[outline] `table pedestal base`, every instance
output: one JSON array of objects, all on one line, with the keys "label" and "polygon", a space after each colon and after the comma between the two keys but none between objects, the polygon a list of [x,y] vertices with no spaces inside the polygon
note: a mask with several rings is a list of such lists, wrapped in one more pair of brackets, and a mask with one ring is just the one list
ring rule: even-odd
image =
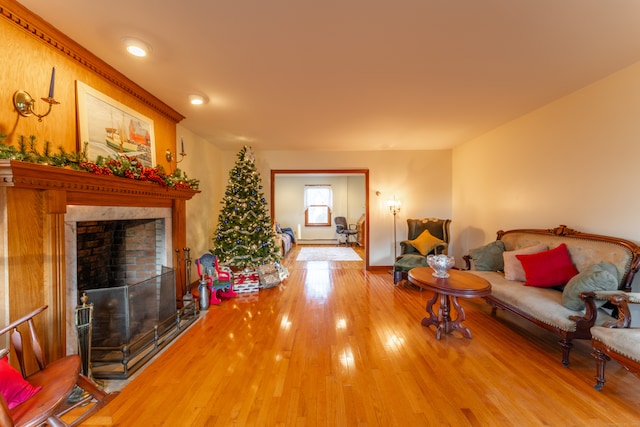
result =
[{"label": "table pedestal base", "polygon": [[[425,317],[420,324],[427,327],[431,325],[436,325],[436,339],[439,340],[443,331],[447,334],[457,330],[465,337],[470,339],[472,338],[470,330],[461,324],[466,318],[463,307],[460,305],[456,296],[451,296],[441,293],[436,292],[431,300],[429,300],[426,307],[429,317]],[[457,313],[455,320],[451,320],[451,308],[450,299]],[[437,316],[434,312],[433,307],[436,303],[440,299]]]}]

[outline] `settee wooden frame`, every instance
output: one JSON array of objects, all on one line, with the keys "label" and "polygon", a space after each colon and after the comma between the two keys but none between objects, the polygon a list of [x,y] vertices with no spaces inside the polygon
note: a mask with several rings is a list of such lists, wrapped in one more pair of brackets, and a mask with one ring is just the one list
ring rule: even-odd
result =
[{"label": "settee wooden frame", "polygon": [[[640,362],[624,354],[616,349],[593,337],[592,342],[593,350],[591,354],[594,358],[596,362],[596,372],[594,388],[599,391],[602,389],[606,381],[605,376],[605,366],[607,362],[613,359],[629,372],[640,377]],[[601,327],[616,329],[631,328],[631,312],[629,308],[630,300],[629,296],[625,294],[617,294],[609,297],[610,302],[618,308],[618,321],[602,325]],[[582,294],[583,299],[595,293]],[[633,303],[639,303],[636,299]]]},{"label": "settee wooden frame", "polygon": [[[52,427],[75,426],[82,422],[110,400],[113,394],[107,394],[81,372],[81,360],[79,355],[69,355],[47,364],[44,355],[41,342],[34,324],[34,317],[45,310],[48,306],[43,306],[20,318],[0,330],[0,338],[9,332],[12,349],[19,364],[22,376],[35,386],[39,386],[43,388],[26,401],[10,410],[4,398],[0,395],[0,425],[4,427],[26,427],[39,426],[44,423]],[[68,424],[60,418],[69,411],[82,406],[80,415]],[[72,403],[67,402],[69,397],[77,386],[85,391],[82,397]],[[28,374],[27,371],[34,362],[37,366],[34,373]],[[9,349],[2,349],[2,353],[9,354]],[[24,329],[28,337],[22,338]]]},{"label": "settee wooden frame", "polygon": [[[583,316],[571,316],[570,319],[576,323],[576,331],[566,331],[554,325],[546,323],[511,305],[491,295],[484,297],[485,301],[492,307],[491,312],[495,316],[498,308],[509,311],[557,335],[560,339],[559,343],[562,348],[562,365],[569,366],[569,355],[572,348],[574,339],[592,339],[590,330],[595,324],[598,312],[593,295],[588,294],[583,298],[586,308]],[[497,240],[501,240],[507,235],[513,233],[522,233],[545,236],[556,236],[571,239],[603,242],[621,246],[630,253],[630,262],[621,280],[619,289],[626,292],[631,291],[632,283],[635,275],[640,268],[640,246],[630,241],[625,239],[602,235],[579,232],[564,225],[549,229],[515,229],[507,231],[501,230],[497,232]],[[471,269],[471,258],[466,254],[464,258],[467,270]]]}]

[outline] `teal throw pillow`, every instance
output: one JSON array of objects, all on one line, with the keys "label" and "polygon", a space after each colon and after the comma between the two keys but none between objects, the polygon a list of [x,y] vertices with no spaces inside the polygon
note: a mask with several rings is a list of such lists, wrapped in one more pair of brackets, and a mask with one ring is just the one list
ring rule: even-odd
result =
[{"label": "teal throw pillow", "polygon": [[[617,268],[613,264],[607,263],[600,263],[592,266],[576,275],[568,281],[563,290],[562,299],[563,304],[566,308],[577,311],[585,309],[585,303],[581,300],[579,296],[581,292],[598,291],[612,291],[618,289],[619,284]],[[601,306],[606,301],[595,301]]]},{"label": "teal throw pillow", "polygon": [[504,242],[497,240],[484,246],[470,250],[469,254],[472,258],[475,270],[482,271],[500,271],[504,269],[504,262],[503,253],[505,250]]}]

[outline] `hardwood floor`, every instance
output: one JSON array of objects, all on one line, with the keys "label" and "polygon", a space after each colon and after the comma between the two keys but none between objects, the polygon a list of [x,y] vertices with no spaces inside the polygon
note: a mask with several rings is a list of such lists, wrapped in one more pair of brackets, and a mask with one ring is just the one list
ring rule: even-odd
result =
[{"label": "hardwood floor", "polygon": [[503,311],[493,318],[484,300],[461,300],[474,339],[463,338],[456,332],[437,341],[433,329],[420,326],[430,294],[411,287],[394,287],[389,272],[364,272],[361,262],[295,262],[299,247],[294,247],[284,262],[291,276],[279,287],[228,300],[210,310],[138,376],[120,394],[83,426],[549,426],[603,426],[640,424],[640,380],[611,361],[607,366],[607,382],[601,393],[593,390],[595,367],[589,342],[577,342],[571,354],[571,367],[561,366],[561,349],[554,336]]}]

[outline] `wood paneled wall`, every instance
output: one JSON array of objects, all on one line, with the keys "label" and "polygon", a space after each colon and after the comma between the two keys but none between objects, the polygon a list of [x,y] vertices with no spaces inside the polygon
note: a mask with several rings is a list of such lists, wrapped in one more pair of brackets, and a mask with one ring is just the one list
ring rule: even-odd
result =
[{"label": "wood paneled wall", "polygon": [[[154,96],[14,0],[0,0],[0,39],[3,43],[0,58],[0,132],[7,135],[4,143],[15,145],[20,137],[36,136],[38,149],[42,151],[45,141],[49,141],[54,152],[60,147],[73,152],[83,144],[77,139],[75,82],[79,80],[153,120],[157,163],[169,169],[163,153],[167,150],[176,151],[176,124],[185,117]],[[40,321],[44,332],[47,357],[51,360],[63,356],[65,347],[64,314],[64,268],[64,212],[74,193],[59,192],[55,188],[40,190],[13,188],[9,182],[7,187],[0,188],[0,322],[3,326],[43,304],[49,304],[50,308]],[[22,117],[14,109],[12,99],[16,90],[26,90],[36,100],[35,111],[41,113],[47,110],[40,98],[48,94],[51,69],[56,67],[55,99],[61,103],[54,106],[51,113],[41,121],[34,117]],[[173,241],[177,248],[186,246],[186,234],[185,201],[174,201]],[[79,196],[84,203],[94,199],[103,199],[105,195],[84,193]],[[153,197],[135,199],[135,206],[148,206]],[[176,277],[184,277],[180,269]],[[7,343],[0,342],[0,349]]]},{"label": "wood paneled wall", "polygon": [[[0,0],[0,38],[3,48],[0,58],[0,132],[7,135],[6,143],[15,143],[20,136],[36,135],[40,150],[45,141],[50,141],[54,149],[61,145],[67,150],[75,150],[79,143],[77,138],[75,81],[79,80],[153,120],[155,129],[156,157],[158,163],[168,168],[164,155],[167,148],[175,152],[176,134],[175,125],[185,117],[183,116],[71,39],[13,0]],[[46,109],[40,98],[47,95],[53,65],[56,69],[55,99],[61,103],[53,107],[52,113],[40,122],[34,117],[21,117],[15,112],[12,101],[13,95],[19,89],[27,90],[36,100],[35,110],[43,113]]]}]

